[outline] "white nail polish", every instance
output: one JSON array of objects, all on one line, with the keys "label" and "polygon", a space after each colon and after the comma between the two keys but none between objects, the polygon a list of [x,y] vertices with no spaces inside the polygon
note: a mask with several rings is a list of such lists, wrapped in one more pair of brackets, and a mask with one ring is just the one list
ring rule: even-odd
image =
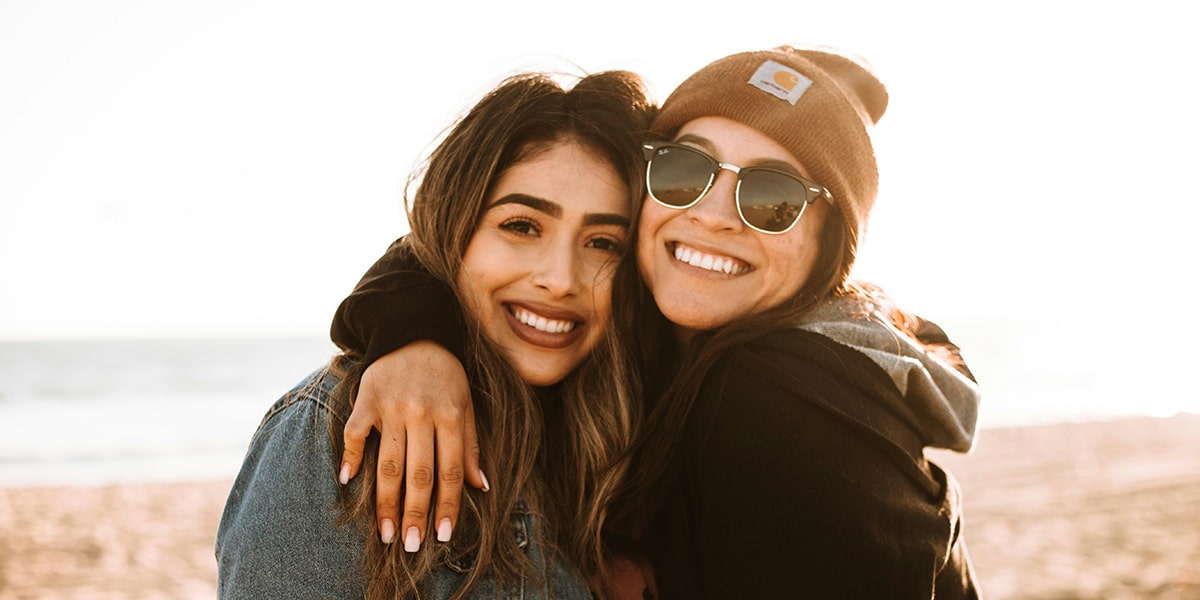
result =
[{"label": "white nail polish", "polygon": [[350,466],[348,463],[343,463],[339,475],[339,482],[343,485],[345,485],[349,482]]},{"label": "white nail polish", "polygon": [[405,551],[411,553],[418,551],[420,547],[420,539],[419,530],[415,527],[410,527],[407,531],[404,544]]},{"label": "white nail polish", "polygon": [[394,538],[395,532],[395,525],[393,521],[389,519],[384,519],[381,523],[380,527],[381,537],[381,541],[385,544],[391,544]]},{"label": "white nail polish", "polygon": [[484,492],[490,491],[490,485],[486,476],[481,469],[480,472],[480,476],[482,480],[483,484],[483,488],[482,488]]},{"label": "white nail polish", "polygon": [[437,540],[440,542],[446,542],[450,540],[452,531],[452,526],[449,518],[443,518],[440,522],[437,531]]}]

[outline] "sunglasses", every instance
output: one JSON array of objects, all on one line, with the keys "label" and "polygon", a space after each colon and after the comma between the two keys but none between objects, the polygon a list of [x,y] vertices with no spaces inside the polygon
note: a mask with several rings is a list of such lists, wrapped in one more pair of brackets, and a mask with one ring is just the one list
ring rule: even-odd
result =
[{"label": "sunglasses", "polygon": [[740,167],[719,161],[694,147],[668,142],[650,142],[642,144],[647,163],[646,180],[650,196],[659,204],[669,208],[686,209],[698,203],[711,188],[719,171],[723,169],[736,173],[738,180],[735,195],[737,210],[742,221],[753,230],[768,234],[781,234],[790,231],[799,220],[807,205],[822,197],[832,202],[832,195],[823,186],[788,172],[768,167]]}]

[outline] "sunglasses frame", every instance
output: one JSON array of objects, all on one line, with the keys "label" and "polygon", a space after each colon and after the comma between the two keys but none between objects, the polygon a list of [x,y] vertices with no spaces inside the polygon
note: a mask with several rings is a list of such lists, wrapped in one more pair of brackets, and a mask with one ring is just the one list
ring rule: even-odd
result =
[{"label": "sunglasses frame", "polygon": [[[719,161],[702,150],[689,145],[662,141],[664,142],[646,142],[642,144],[646,167],[646,192],[659,205],[669,208],[684,210],[696,205],[702,200],[713,185],[719,171],[726,170],[733,172],[737,177],[734,200],[739,217],[744,224],[755,231],[770,235],[777,235],[786,233],[793,229],[800,220],[808,205],[820,198],[833,202],[832,195],[824,186],[790,172],[770,167],[743,167]],[[779,231],[766,230],[752,224],[743,213],[740,197],[741,186],[745,175],[756,171],[771,172],[797,181],[805,192],[805,198],[795,218],[787,227]],[[709,173],[707,184],[697,197],[685,205],[677,205],[666,203],[655,196],[650,181],[651,164],[662,148],[675,148],[694,153],[706,159],[712,167]]]}]

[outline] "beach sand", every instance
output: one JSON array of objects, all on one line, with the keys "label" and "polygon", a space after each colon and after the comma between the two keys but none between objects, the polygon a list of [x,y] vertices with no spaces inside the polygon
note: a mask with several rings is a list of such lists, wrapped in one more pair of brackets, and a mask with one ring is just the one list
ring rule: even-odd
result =
[{"label": "beach sand", "polygon": [[[986,599],[1152,598],[1200,599],[1200,415],[1182,415],[1166,419],[1143,419],[982,430],[975,452],[965,456],[938,452],[930,455],[957,477],[965,497],[965,536]],[[0,488],[0,600],[47,598],[215,598],[214,534],[231,480],[209,482],[120,485],[97,487]]]},{"label": "beach sand", "polygon": [[986,598],[995,599],[1200,599],[1200,415],[1190,414],[1164,419],[1134,419],[1109,422],[982,430],[972,454],[928,453],[935,461],[952,471],[964,492],[966,541]]}]

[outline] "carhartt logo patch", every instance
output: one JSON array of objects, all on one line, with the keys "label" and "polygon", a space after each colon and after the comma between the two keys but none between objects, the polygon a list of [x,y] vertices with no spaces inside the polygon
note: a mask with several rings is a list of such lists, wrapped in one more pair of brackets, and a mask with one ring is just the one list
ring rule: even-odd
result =
[{"label": "carhartt logo patch", "polygon": [[799,99],[812,83],[812,81],[797,71],[772,60],[766,60],[758,69],[750,79],[748,83],[761,90],[795,105]]}]

